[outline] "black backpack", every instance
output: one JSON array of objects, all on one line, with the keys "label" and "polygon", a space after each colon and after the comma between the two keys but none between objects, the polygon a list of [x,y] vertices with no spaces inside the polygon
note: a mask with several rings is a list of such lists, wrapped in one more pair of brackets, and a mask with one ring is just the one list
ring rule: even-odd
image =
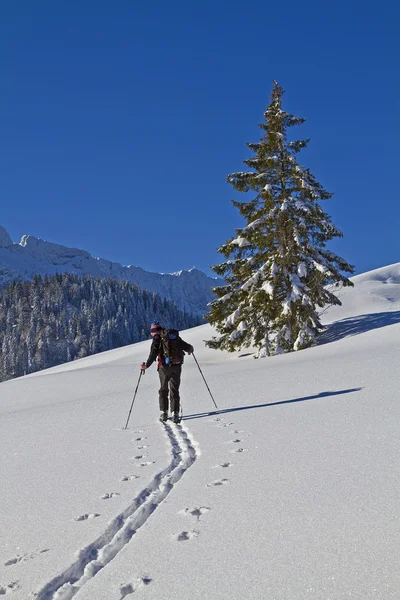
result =
[{"label": "black backpack", "polygon": [[164,363],[167,367],[173,364],[179,364],[183,362],[183,352],[179,340],[179,331],[175,329],[163,329],[160,334],[161,340],[162,351],[164,356]]}]

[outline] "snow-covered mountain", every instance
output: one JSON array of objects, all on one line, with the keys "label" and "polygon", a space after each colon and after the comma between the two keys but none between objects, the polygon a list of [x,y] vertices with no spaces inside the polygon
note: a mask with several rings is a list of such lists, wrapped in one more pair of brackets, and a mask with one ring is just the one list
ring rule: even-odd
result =
[{"label": "snow-covered mountain", "polygon": [[184,270],[170,274],[164,274],[148,272],[137,266],[126,266],[100,258],[93,257],[89,252],[75,248],[71,248],[45,241],[35,237],[27,235],[22,236],[20,243],[14,243],[6,230],[0,224],[0,284],[4,284],[16,278],[23,279],[31,279],[34,274],[45,275],[66,272],[72,273],[87,274],[97,277],[110,277],[131,282],[142,288],[158,293],[162,296],[174,301],[181,310],[191,313],[204,314],[207,310],[207,303],[214,297],[211,290],[222,282],[221,279],[209,277],[197,269]]},{"label": "snow-covered mountain", "polygon": [[196,357],[220,410],[216,410],[194,360],[188,357],[184,364],[181,391],[184,418],[180,426],[158,423],[158,377],[154,365],[141,380],[127,431],[124,427],[139,374],[139,365],[149,352],[150,341],[100,354],[0,384],[0,595],[17,600],[129,600],[135,598],[146,600],[345,600],[387,600],[400,598],[398,523],[400,519],[399,399],[400,379],[400,263],[354,277],[355,287],[341,291],[342,307],[334,307],[323,315],[328,326],[325,343],[303,351],[256,360],[248,354],[214,351],[203,344],[214,333],[208,324],[182,332],[182,337],[194,346]]}]

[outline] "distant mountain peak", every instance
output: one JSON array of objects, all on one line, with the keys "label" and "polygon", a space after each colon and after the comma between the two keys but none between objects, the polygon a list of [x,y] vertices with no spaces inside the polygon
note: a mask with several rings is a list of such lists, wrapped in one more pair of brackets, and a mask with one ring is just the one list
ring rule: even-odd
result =
[{"label": "distant mountain peak", "polygon": [[23,235],[19,244],[13,243],[7,231],[0,224],[0,284],[5,284],[14,279],[29,280],[36,274],[47,275],[66,272],[91,275],[95,277],[107,278],[111,277],[121,280],[126,280],[135,284],[139,287],[157,293],[166,298],[175,302],[180,310],[190,313],[203,315],[207,310],[207,305],[213,298],[212,288],[217,286],[222,280],[208,276],[194,267],[189,270],[182,270],[175,273],[154,273],[146,271],[140,267],[131,265],[127,266],[101,258],[95,258],[88,252],[81,249],[68,247],[51,242],[29,235]]},{"label": "distant mountain peak", "polygon": [[0,225],[0,248],[6,248],[10,247],[13,243],[11,238],[8,233],[4,227]]}]

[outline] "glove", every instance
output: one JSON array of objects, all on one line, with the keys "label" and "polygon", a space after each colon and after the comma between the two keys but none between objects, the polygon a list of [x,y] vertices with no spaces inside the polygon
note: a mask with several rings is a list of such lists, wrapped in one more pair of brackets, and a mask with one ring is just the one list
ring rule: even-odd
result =
[{"label": "glove", "polygon": [[146,364],[144,361],[140,366],[140,370],[144,372],[147,368]]},{"label": "glove", "polygon": [[194,347],[192,346],[190,346],[190,349],[188,351],[188,355],[189,355],[193,354],[194,350]]}]

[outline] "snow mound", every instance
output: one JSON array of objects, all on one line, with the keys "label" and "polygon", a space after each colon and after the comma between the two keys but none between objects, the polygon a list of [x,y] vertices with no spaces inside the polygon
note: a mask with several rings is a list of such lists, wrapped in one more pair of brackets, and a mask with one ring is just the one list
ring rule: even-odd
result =
[{"label": "snow mound", "polygon": [[352,277],[351,280],[354,284],[354,288],[345,288],[334,292],[342,303],[342,306],[329,308],[323,315],[323,321],[327,323],[364,314],[370,314],[395,311],[400,310],[400,263],[396,263],[391,265],[383,267]]},{"label": "snow mound", "polygon": [[356,276],[351,279],[356,284],[375,281],[385,283],[395,283],[400,284],[400,262],[394,264],[379,268]]}]

